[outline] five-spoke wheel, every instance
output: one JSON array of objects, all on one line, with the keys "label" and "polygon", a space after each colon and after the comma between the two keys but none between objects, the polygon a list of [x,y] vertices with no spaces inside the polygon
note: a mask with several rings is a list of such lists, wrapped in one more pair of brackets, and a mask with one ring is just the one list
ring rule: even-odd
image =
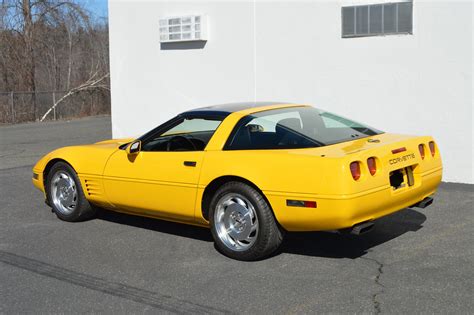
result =
[{"label": "five-spoke wheel", "polygon": [[232,258],[240,260],[256,260],[264,258],[274,252],[280,245],[283,237],[281,229],[277,224],[272,211],[268,203],[259,191],[253,187],[241,182],[228,182],[215,192],[210,204],[209,215],[212,234],[218,249],[226,255]]},{"label": "five-spoke wheel", "polygon": [[257,215],[254,207],[251,202],[241,195],[231,193],[224,196],[218,201],[216,210],[214,216],[214,221],[216,226],[216,230],[220,240],[229,248],[236,251],[242,251],[251,247],[257,239],[259,228]]},{"label": "five-spoke wheel", "polygon": [[87,220],[95,215],[96,209],[91,205],[85,197],[78,177],[76,173],[69,164],[62,162],[57,162],[52,166],[47,175],[45,186],[48,200],[51,206],[58,217],[63,220],[73,222]]},{"label": "five-spoke wheel", "polygon": [[57,171],[54,175],[51,181],[51,196],[52,202],[55,206],[57,210],[66,215],[71,214],[74,210],[77,204],[77,193],[76,186],[74,181],[66,172],[62,171]]}]

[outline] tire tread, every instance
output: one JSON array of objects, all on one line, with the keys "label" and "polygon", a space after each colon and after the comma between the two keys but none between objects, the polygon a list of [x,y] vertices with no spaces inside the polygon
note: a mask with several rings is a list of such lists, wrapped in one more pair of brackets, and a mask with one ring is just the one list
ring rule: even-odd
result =
[{"label": "tire tread", "polygon": [[[283,239],[283,232],[277,223],[272,210],[265,198],[254,188],[242,182],[232,181],[224,184],[218,189],[214,195],[210,204],[210,215],[211,229],[216,245],[217,249],[225,255],[238,260],[249,261],[259,260],[267,257],[277,250],[281,244]],[[242,194],[247,197],[250,197],[250,201],[255,203],[257,214],[259,221],[259,232],[258,239],[252,247],[245,251],[240,252],[232,251],[223,244],[221,242],[215,231],[213,221],[216,204],[223,195],[230,192],[236,192]]]}]

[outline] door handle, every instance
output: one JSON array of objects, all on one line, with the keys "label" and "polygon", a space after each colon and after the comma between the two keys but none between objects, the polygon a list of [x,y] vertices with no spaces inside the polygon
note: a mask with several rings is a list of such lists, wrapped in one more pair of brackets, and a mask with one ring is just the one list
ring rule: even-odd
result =
[{"label": "door handle", "polygon": [[194,161],[184,161],[184,166],[195,167],[197,163]]}]

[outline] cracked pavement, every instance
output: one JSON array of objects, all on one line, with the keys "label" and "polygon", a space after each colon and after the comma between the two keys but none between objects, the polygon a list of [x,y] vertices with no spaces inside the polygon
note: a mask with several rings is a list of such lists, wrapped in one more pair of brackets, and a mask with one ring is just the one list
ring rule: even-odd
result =
[{"label": "cracked pavement", "polygon": [[110,137],[110,117],[97,117],[65,122],[35,123],[0,127],[0,195],[2,200],[0,214],[0,313],[67,313],[86,312],[113,313],[315,313],[471,313],[473,308],[473,242],[473,185],[442,184],[431,207],[424,209],[406,209],[378,221],[373,232],[359,237],[329,233],[288,233],[279,253],[264,261],[247,263],[230,260],[216,252],[208,229],[102,211],[97,219],[80,223],[60,222],[43,202],[42,194],[31,185],[31,167],[40,156],[55,148],[67,145],[94,142]]},{"label": "cracked pavement", "polygon": [[[380,283],[380,277],[382,277],[384,264],[375,259],[367,257],[361,257],[361,259],[363,259],[374,262],[378,267],[377,270],[377,274],[374,278],[374,283],[380,287],[380,290],[372,295],[372,301],[374,308],[374,313],[378,314],[381,313],[381,308],[380,303],[378,299],[378,296],[384,293],[384,289],[385,287],[384,285]],[[370,250],[367,251],[370,252]]]}]

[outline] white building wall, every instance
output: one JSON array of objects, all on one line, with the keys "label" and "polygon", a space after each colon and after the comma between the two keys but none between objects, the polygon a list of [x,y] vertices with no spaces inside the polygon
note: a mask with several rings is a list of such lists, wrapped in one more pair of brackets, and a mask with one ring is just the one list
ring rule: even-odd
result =
[{"label": "white building wall", "polygon": [[[114,137],[138,136],[184,110],[220,102],[253,99],[255,82],[254,73],[253,26],[253,3],[229,3],[205,2],[197,1],[185,3],[148,1],[133,1],[111,0],[109,5],[110,58],[112,98],[112,125]],[[197,12],[209,14],[209,33],[210,39],[202,49],[187,49],[165,50],[160,49],[159,34],[159,17],[189,15]]]},{"label": "white building wall", "polygon": [[[472,2],[434,1],[414,1],[414,34],[341,39],[341,5],[387,2],[359,0],[323,1],[251,2],[163,2],[110,0],[111,69],[112,73],[112,120],[114,137],[138,135],[185,109],[219,103],[254,100],[263,101],[282,101],[307,103],[360,121],[389,132],[434,136],[441,149],[445,167],[444,181],[473,183],[473,107]],[[158,27],[158,17],[191,14],[208,14],[210,38],[204,48],[187,50],[160,50]]]}]

